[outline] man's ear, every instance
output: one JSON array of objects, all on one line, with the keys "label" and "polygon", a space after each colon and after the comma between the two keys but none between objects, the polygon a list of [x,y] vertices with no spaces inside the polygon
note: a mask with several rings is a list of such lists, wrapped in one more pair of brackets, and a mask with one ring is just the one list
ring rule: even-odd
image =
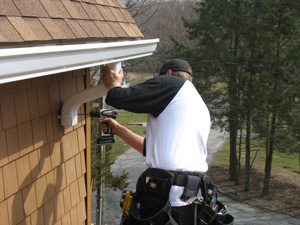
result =
[{"label": "man's ear", "polygon": [[166,75],[171,76],[172,74],[172,70],[167,70]]}]

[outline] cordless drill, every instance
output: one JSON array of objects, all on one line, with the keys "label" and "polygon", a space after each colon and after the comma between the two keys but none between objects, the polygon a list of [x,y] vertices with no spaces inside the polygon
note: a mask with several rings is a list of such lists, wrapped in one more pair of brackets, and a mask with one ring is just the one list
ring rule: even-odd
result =
[{"label": "cordless drill", "polygon": [[[97,140],[97,144],[104,144],[115,143],[114,137],[112,133],[112,129],[108,122],[104,123],[102,123],[106,125],[108,129],[105,133],[101,130],[101,132],[100,136]],[[111,118],[116,119],[118,114],[117,110],[113,109],[101,109],[100,111],[92,112],[90,114],[91,117],[96,117],[100,120],[107,118]]]}]

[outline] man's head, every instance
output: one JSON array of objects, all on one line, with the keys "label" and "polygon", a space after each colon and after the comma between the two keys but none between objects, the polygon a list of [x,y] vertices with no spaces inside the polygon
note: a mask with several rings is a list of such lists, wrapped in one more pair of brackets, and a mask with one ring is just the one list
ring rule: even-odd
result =
[{"label": "man's head", "polygon": [[190,81],[192,81],[192,71],[191,67],[187,61],[180,59],[173,59],[164,63],[160,71],[159,75],[172,75],[181,77]]}]

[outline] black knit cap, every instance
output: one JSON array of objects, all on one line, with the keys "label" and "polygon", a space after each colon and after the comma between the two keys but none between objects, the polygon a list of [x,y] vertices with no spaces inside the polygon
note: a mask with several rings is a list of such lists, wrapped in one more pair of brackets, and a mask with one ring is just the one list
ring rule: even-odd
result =
[{"label": "black knit cap", "polygon": [[164,63],[160,71],[159,75],[161,75],[165,74],[168,70],[177,71],[187,72],[188,74],[192,75],[192,69],[188,62],[184,60],[180,59],[173,59]]}]

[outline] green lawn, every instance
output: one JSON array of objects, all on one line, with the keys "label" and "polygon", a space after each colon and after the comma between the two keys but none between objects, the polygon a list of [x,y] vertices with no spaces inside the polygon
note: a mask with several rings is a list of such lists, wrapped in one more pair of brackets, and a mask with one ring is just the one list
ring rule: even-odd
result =
[{"label": "green lawn", "polygon": [[[115,138],[115,142],[116,143],[112,144],[112,148],[110,151],[110,156],[112,161],[114,161],[116,158],[127,150],[131,148],[130,146],[125,143],[122,139],[115,135],[114,138]],[[146,136],[146,127],[142,126],[125,126],[134,132],[140,135],[145,136]]]},{"label": "green lawn", "polygon": [[[272,167],[274,168],[278,168],[292,174],[299,176],[299,155],[297,154],[290,154],[274,153],[273,156],[273,162]],[[216,166],[217,165],[229,165],[229,141],[226,141],[223,146],[222,148],[214,160],[212,164],[212,165]],[[256,158],[254,162],[255,164],[259,164],[264,165],[265,163],[265,150],[263,149],[258,151]],[[244,156],[245,150],[243,147],[242,151],[241,164],[245,166],[245,158]],[[256,151],[252,151],[251,154],[251,162],[254,157],[256,153]]]},{"label": "green lawn", "polygon": [[[118,110],[118,118],[116,119],[119,123],[123,124],[129,129],[138,134],[142,136],[146,136],[146,128],[145,126],[141,126],[141,123],[145,123],[147,120],[147,115],[145,114],[139,114],[133,113],[123,110]],[[110,157],[113,162],[116,158],[127,150],[131,148],[130,146],[125,143],[122,139],[115,135],[114,137],[115,139],[115,143],[111,145],[112,149],[110,151]]]},{"label": "green lawn", "polygon": [[138,123],[146,122],[147,120],[147,114],[132,113],[124,110],[118,110],[118,118],[116,119],[119,123],[123,124]]}]

